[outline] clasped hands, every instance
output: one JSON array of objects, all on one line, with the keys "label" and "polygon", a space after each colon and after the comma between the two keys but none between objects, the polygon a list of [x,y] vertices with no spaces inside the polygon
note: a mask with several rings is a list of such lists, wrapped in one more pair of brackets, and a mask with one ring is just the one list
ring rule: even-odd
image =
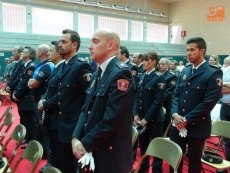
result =
[{"label": "clasped hands", "polygon": [[187,122],[185,118],[177,114],[173,116],[174,120],[173,118],[173,126],[175,126],[179,131],[179,136],[184,137],[188,136],[187,135],[187,129],[185,127],[187,126]]},{"label": "clasped hands", "polygon": [[146,126],[147,122],[145,119],[140,120],[139,116],[137,115],[135,115],[134,118],[134,124],[139,125],[143,127]]},{"label": "clasped hands", "polygon": [[82,144],[78,139],[74,138],[72,140],[72,148],[74,156],[78,159],[78,163],[81,163],[82,166],[80,167],[82,168],[87,165],[89,165],[89,170],[95,171],[94,170],[95,168],[94,159],[92,155],[92,152],[87,152]]}]

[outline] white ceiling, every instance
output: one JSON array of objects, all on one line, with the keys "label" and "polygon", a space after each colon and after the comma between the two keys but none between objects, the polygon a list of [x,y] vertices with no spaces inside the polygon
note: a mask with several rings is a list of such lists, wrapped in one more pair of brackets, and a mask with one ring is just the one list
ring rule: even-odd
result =
[{"label": "white ceiling", "polygon": [[154,0],[160,2],[171,3],[179,1],[180,0]]}]

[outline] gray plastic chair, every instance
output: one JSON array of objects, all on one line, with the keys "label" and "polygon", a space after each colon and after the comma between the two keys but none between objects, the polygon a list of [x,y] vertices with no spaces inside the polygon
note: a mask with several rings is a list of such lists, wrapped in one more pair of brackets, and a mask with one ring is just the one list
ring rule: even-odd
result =
[{"label": "gray plastic chair", "polygon": [[145,157],[150,156],[157,157],[168,162],[173,168],[174,169],[174,173],[176,173],[179,165],[181,161],[182,157],[182,151],[180,147],[174,142],[168,139],[162,137],[159,137],[152,139],[148,146],[148,147],[144,155],[140,158],[138,162],[137,167],[134,171],[134,173],[138,173],[138,171],[140,168],[142,162]]}]

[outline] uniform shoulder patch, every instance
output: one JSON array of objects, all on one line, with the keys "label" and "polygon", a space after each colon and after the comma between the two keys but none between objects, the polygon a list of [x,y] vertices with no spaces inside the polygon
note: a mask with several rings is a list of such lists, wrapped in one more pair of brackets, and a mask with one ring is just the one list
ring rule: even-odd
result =
[{"label": "uniform shoulder patch", "polygon": [[118,79],[117,82],[117,89],[121,91],[127,91],[127,90],[129,86],[129,81],[125,79]]},{"label": "uniform shoulder patch", "polygon": [[122,62],[118,62],[117,65],[119,68],[128,68],[128,65],[126,63]]},{"label": "uniform shoulder patch", "polygon": [[38,75],[39,77],[43,77],[44,76],[44,72],[43,71],[39,71]]},{"label": "uniform shoulder patch", "polygon": [[27,73],[28,75],[32,76],[33,72],[33,70],[28,70]]},{"label": "uniform shoulder patch", "polygon": [[165,83],[158,83],[158,88],[160,89],[164,89],[165,87]]},{"label": "uniform shoulder patch", "polygon": [[223,87],[223,83],[222,78],[216,78],[216,81],[217,85],[221,87],[222,85]]},{"label": "uniform shoulder patch", "polygon": [[176,85],[176,81],[174,80],[172,80],[171,83],[172,86]]},{"label": "uniform shoulder patch", "polygon": [[87,73],[83,75],[84,80],[88,82],[91,80],[92,74],[93,73]]}]

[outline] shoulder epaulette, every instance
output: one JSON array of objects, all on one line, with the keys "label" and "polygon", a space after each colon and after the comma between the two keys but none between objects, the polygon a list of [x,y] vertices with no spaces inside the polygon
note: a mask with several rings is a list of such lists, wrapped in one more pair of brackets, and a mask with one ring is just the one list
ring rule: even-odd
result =
[{"label": "shoulder epaulette", "polygon": [[209,66],[216,69],[220,69],[220,67],[215,65],[209,64]]},{"label": "shoulder epaulette", "polygon": [[159,72],[156,72],[154,73],[158,76],[159,76],[163,75]]},{"label": "shoulder epaulette", "polygon": [[135,66],[137,66],[135,63],[131,62],[130,65]]},{"label": "shoulder epaulette", "polygon": [[117,66],[120,68],[127,68],[128,66],[126,63],[122,62],[117,62]]},{"label": "shoulder epaulette", "polygon": [[170,71],[168,72],[172,75],[175,75],[175,73]]},{"label": "shoulder epaulette", "polygon": [[84,59],[86,58],[79,57],[76,59],[82,62],[86,62],[88,61]]},{"label": "shoulder epaulette", "polygon": [[192,65],[193,64],[189,63],[184,66],[187,67],[188,67]]}]

